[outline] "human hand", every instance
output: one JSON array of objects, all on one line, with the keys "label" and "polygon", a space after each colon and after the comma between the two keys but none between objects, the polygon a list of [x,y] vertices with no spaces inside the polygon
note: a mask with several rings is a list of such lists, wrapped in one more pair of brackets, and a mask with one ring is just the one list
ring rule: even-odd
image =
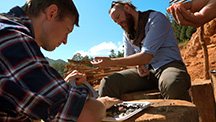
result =
[{"label": "human hand", "polygon": [[[187,6],[188,10],[190,10],[192,13],[200,11],[209,1],[212,1],[210,0],[191,0],[187,3],[190,3],[190,6]],[[176,3],[180,4],[184,4],[187,2],[184,2],[188,0],[177,0],[173,1],[175,0],[171,0],[170,3],[172,3],[174,1],[174,4],[170,7],[175,6]]]},{"label": "human hand", "polygon": [[137,68],[138,73],[140,77],[144,77],[150,74],[149,70],[147,69],[145,65],[138,65]]},{"label": "human hand", "polygon": [[121,100],[116,98],[112,98],[107,96],[105,97],[103,97],[97,98],[97,100],[103,103],[106,109],[110,108],[111,107],[116,104],[124,102]]},{"label": "human hand", "polygon": [[[188,26],[197,27],[199,25],[201,24],[197,24],[200,22],[198,21],[202,18],[200,15],[200,17],[198,15],[196,16],[192,13],[189,11],[187,10],[190,10],[192,7],[192,2],[190,1],[191,2],[181,3],[175,3],[171,6],[168,8],[167,9],[168,12],[171,13],[172,16],[177,23],[181,25]],[[199,18],[201,18],[199,19],[197,18]]]},{"label": "human hand", "polygon": [[[78,70],[75,70],[68,75],[67,76],[65,79],[65,81],[69,81],[71,79],[73,82],[74,80],[77,85],[82,84],[86,81],[86,75],[77,71]],[[72,83],[71,84],[72,86]]]},{"label": "human hand", "polygon": [[170,12],[173,17],[177,23],[183,25],[187,26],[198,27],[204,24],[212,19],[216,17],[216,12],[215,14],[216,8],[216,1],[214,0],[194,0],[184,3],[175,3],[171,6],[167,8],[167,11]]},{"label": "human hand", "polygon": [[111,61],[113,61],[108,57],[95,57],[95,60],[91,61],[91,65],[92,64],[96,66],[103,67],[101,68],[106,67],[107,67],[111,65]]}]

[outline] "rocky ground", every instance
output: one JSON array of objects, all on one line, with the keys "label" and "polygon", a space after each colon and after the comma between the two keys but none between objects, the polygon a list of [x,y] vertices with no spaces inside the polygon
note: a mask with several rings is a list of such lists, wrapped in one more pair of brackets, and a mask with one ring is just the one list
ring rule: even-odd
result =
[{"label": "rocky ground", "polygon": [[[193,57],[188,57],[183,59],[187,67],[187,69],[191,77],[192,82],[193,81],[200,80],[204,79],[204,61],[203,52],[200,48],[197,52],[197,55]],[[208,47],[209,61],[209,70],[216,70],[216,44],[212,44],[207,46]],[[181,49],[182,56],[183,55],[185,55],[186,51],[187,53],[186,49]]]}]

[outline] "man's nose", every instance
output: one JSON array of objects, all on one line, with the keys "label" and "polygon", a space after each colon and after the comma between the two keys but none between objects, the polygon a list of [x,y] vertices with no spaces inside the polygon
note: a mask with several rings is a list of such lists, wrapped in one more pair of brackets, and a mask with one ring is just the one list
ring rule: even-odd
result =
[{"label": "man's nose", "polygon": [[67,36],[66,36],[63,41],[63,44],[67,44]]},{"label": "man's nose", "polygon": [[117,20],[117,24],[121,26],[122,22],[118,21]]}]

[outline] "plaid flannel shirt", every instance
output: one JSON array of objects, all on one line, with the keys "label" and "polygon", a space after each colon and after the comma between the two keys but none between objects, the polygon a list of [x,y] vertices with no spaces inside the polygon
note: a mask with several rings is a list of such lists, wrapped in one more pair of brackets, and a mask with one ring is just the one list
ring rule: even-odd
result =
[{"label": "plaid flannel shirt", "polygon": [[1,14],[0,17],[0,121],[29,121],[32,119],[42,119],[46,121],[76,121],[82,110],[86,97],[89,93],[87,88],[82,87],[74,87],[65,82],[63,78],[59,75],[57,71],[50,67],[47,61],[41,52],[39,47],[35,41],[32,27],[30,19],[20,7],[15,7],[6,14]]}]

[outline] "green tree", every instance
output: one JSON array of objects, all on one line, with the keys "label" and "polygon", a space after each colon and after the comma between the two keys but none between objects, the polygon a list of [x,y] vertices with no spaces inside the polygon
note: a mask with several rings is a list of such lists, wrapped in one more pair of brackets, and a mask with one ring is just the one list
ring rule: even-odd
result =
[{"label": "green tree", "polygon": [[181,41],[181,39],[180,38],[182,26],[177,23],[173,20],[172,19],[172,24],[171,22],[173,30],[175,35],[178,42],[179,44]]},{"label": "green tree", "polygon": [[173,18],[170,13],[166,13],[166,16],[170,22],[172,26],[172,28],[176,37],[176,38],[179,44],[180,43],[185,41],[189,41],[193,33],[196,32],[196,28],[195,28],[188,26],[183,26],[178,24]]},{"label": "green tree", "polygon": [[[77,61],[91,61],[95,59],[92,57],[90,57],[87,55],[83,57],[80,53],[76,53],[73,57],[72,60]],[[97,67],[91,64],[84,64],[84,66]],[[80,65],[82,64],[78,64],[76,65]]]},{"label": "green tree", "polygon": [[87,55],[83,57],[82,61],[90,61],[89,55],[88,57]]},{"label": "green tree", "polygon": [[116,56],[114,49],[113,49],[109,52],[112,53],[108,56],[111,58],[113,58],[124,57],[124,52],[118,51],[118,54]]},{"label": "green tree", "polygon": [[112,58],[116,58],[116,55],[113,48],[110,52],[110,53],[109,57]]},{"label": "green tree", "polygon": [[187,40],[186,34],[187,26],[182,26],[180,36],[180,42],[184,42],[184,40]]},{"label": "green tree", "polygon": [[77,53],[73,56],[72,60],[79,61],[83,59],[83,56],[79,53]]},{"label": "green tree", "polygon": [[187,39],[190,39],[193,33],[196,32],[197,29],[193,27],[189,26],[188,27],[186,31],[186,35]]},{"label": "green tree", "polygon": [[120,53],[122,52],[118,51],[117,57],[124,57],[124,52]]},{"label": "green tree", "polygon": [[64,76],[65,74],[63,73],[67,70],[65,66],[66,66],[67,63],[61,63],[55,62],[49,65],[54,68],[62,77],[66,77]]}]

